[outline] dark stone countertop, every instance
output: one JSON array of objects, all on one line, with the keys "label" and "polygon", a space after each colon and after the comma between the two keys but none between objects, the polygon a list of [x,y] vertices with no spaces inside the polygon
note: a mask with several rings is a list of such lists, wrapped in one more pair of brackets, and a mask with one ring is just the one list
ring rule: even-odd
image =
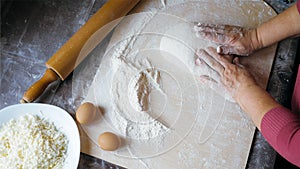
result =
[{"label": "dark stone countertop", "polygon": [[[19,102],[27,88],[41,77],[46,68],[44,64],[51,56],[56,51],[86,22],[88,18],[100,8],[104,4],[105,0],[37,0],[1,0],[1,53],[0,68],[1,72],[0,76],[1,82],[0,89],[1,93],[0,102],[0,109]],[[297,39],[288,39],[280,42],[277,51],[267,90],[274,98],[285,106],[289,107],[290,100],[296,73],[296,62],[297,48],[299,45],[299,38]],[[74,118],[75,107],[81,100],[72,97],[72,76],[70,76],[63,82],[59,81],[51,85],[46,92],[38,101],[58,106],[68,111]],[[264,139],[259,131],[257,131],[254,138],[252,148],[249,156],[247,168],[273,168],[276,157],[276,153]],[[82,153],[81,152],[80,161],[78,168],[122,168]],[[282,0],[265,0],[279,13],[291,5]],[[101,47],[105,47],[108,41],[105,41]]]}]

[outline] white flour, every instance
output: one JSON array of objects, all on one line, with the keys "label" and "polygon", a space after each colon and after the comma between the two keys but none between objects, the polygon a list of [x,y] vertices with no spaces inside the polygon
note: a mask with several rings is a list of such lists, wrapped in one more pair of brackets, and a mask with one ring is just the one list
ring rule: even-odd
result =
[{"label": "white flour", "polygon": [[149,96],[152,90],[155,89],[162,91],[160,85],[160,72],[154,68],[152,69],[148,69],[144,71],[141,72],[130,81],[129,86],[129,91],[128,93],[130,102],[133,107],[138,111],[143,111],[145,112],[149,110]]},{"label": "white flour", "polygon": [[163,89],[160,83],[161,76],[160,75],[160,71],[153,67],[148,59],[136,58],[136,54],[132,50],[139,36],[139,32],[142,32],[147,23],[158,13],[155,10],[150,13],[145,14],[145,17],[141,18],[136,18],[135,23],[135,27],[131,30],[133,35],[123,39],[118,43],[113,51],[110,62],[111,67],[108,68],[108,71],[112,71],[111,76],[111,88],[106,97],[111,98],[112,102],[112,112],[107,114],[107,117],[113,125],[123,136],[138,140],[143,139],[150,139],[161,135],[169,129],[161,123],[156,118],[151,115],[152,110],[150,103],[152,92],[159,92],[164,95]]},{"label": "white flour", "polygon": [[[130,58],[118,57],[114,57],[112,60],[112,65],[118,65],[116,70],[118,73],[114,77],[113,84],[111,89],[111,93],[115,102],[113,108],[114,112],[107,115],[116,128],[125,136],[135,139],[150,139],[163,134],[167,129],[166,127],[150,115],[152,110],[151,109],[151,105],[150,99],[152,91],[158,91],[164,94],[162,87],[160,83],[160,71],[152,67],[150,61],[146,59],[142,60],[137,59],[134,57]],[[142,69],[146,67],[147,69]]]}]

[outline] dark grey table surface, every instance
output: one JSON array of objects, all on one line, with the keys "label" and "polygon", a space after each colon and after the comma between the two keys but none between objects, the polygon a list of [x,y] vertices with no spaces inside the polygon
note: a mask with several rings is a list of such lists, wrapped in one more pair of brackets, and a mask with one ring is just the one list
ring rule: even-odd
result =
[{"label": "dark grey table surface", "polygon": [[[1,94],[0,101],[0,109],[13,104],[18,104],[27,88],[41,77],[46,68],[44,64],[85,22],[94,13],[104,4],[105,0],[5,0],[1,0],[1,43],[0,47],[1,51],[0,70],[0,90]],[[297,70],[295,70],[300,60],[296,60],[297,51],[299,44],[299,38],[285,40],[279,43],[267,90],[279,102],[288,107],[290,106],[290,100]],[[69,112],[74,118],[74,113],[76,109],[76,105],[81,102],[82,98],[72,98],[72,74],[64,82],[60,81],[56,82],[49,87],[44,95],[38,99],[38,102],[52,104],[60,107]],[[247,168],[255,169],[260,168],[274,168],[276,153],[265,140],[259,131],[256,131],[248,161]],[[78,168],[122,168],[82,153],[81,154]],[[291,5],[290,1],[278,0],[265,0],[279,13]],[[105,48],[108,41],[101,43],[100,47]]]}]

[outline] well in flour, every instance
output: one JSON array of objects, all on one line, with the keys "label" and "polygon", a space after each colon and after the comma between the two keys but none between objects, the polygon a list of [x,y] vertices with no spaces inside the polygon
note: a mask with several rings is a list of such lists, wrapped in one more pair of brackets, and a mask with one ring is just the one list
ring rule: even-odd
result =
[{"label": "well in flour", "polygon": [[147,69],[143,71],[142,71],[130,81],[129,86],[129,92],[128,94],[131,105],[133,106],[135,110],[140,111],[148,111],[149,109],[149,97],[153,89],[161,89],[158,91],[162,91],[161,88],[160,77],[161,79],[160,72],[154,68],[150,68],[152,69]]},{"label": "well in flour", "polygon": [[134,139],[150,139],[161,135],[167,131],[167,127],[161,123],[152,115],[151,100],[152,94],[158,92],[164,98],[164,94],[163,87],[161,82],[162,80],[161,72],[151,64],[151,61],[146,58],[141,58],[134,55],[128,55],[126,56],[122,55],[119,57],[113,57],[111,64],[118,66],[114,68],[117,73],[114,74],[112,84],[110,96],[114,102],[112,106],[113,112],[107,114],[107,116],[113,124],[114,127],[120,131],[120,133],[127,137]]}]

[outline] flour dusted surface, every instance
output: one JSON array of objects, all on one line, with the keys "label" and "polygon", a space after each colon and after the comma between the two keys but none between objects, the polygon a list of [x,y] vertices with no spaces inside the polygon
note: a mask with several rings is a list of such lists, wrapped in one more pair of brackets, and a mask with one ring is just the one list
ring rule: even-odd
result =
[{"label": "flour dusted surface", "polygon": [[[82,126],[91,140],[95,142],[99,131],[111,130],[118,133],[124,139],[124,146],[114,153],[106,153],[94,147],[83,151],[110,162],[129,168],[245,168],[254,130],[252,123],[233,102],[229,102],[220,86],[203,85],[198,79],[201,72],[194,62],[196,58],[194,54],[195,49],[210,46],[209,42],[199,39],[194,44],[193,22],[207,22],[217,24],[228,24],[252,28],[270,18],[269,9],[263,1],[237,1],[229,0],[216,6],[216,1],[186,1],[180,0],[176,1],[170,0],[163,5],[158,1],[143,1],[134,12],[145,11],[145,13],[126,18],[115,30],[99,68],[86,100],[93,101],[98,105],[103,107],[106,111],[102,120],[97,121],[94,126]],[[150,85],[138,85],[137,80],[148,81],[142,74],[151,69],[157,70],[161,76],[158,85],[163,92],[156,90],[149,91]],[[164,133],[159,127],[149,130],[150,126],[141,126],[146,120],[152,118],[153,126],[160,126],[167,129]],[[157,134],[146,133],[144,130],[163,133],[162,137],[149,137]],[[143,137],[150,138],[145,140],[141,139],[137,141],[130,138],[141,138]],[[267,14],[263,18],[257,17],[259,13]],[[155,111],[140,111],[149,109],[154,107]],[[211,71],[203,70],[203,72],[213,75]],[[162,112],[161,116],[157,116],[156,112]],[[128,96],[131,90],[133,95]],[[266,68],[266,62],[262,62]],[[265,56],[271,57],[270,53]],[[160,4],[161,9],[156,5]],[[251,15],[247,12],[251,10]]]},{"label": "flour dusted surface", "polygon": [[53,124],[35,115],[26,115],[16,119],[14,119],[5,124],[1,126],[0,133],[0,168],[11,169],[31,169],[35,168],[48,169],[54,169],[63,168],[64,163],[67,149],[67,145],[68,141],[65,135],[58,130]]}]

